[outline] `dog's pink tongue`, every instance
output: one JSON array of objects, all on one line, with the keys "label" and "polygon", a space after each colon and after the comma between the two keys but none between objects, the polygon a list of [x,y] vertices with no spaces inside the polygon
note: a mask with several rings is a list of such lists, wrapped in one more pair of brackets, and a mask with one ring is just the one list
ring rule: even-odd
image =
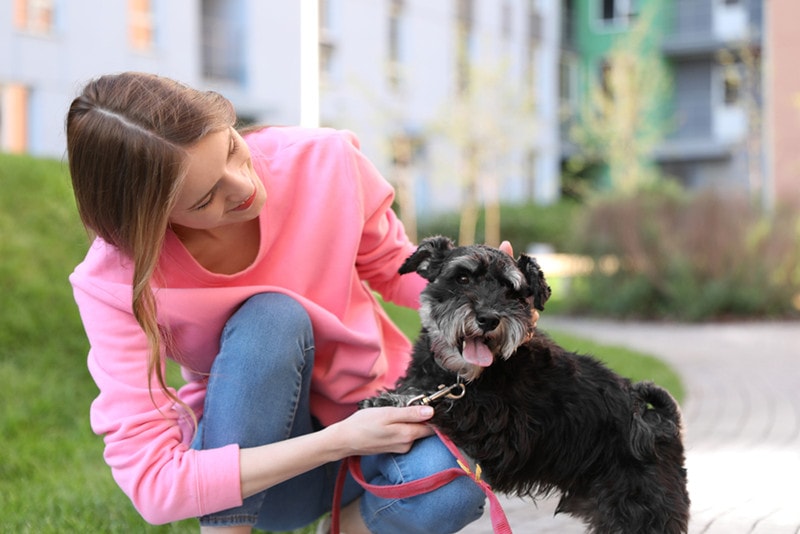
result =
[{"label": "dog's pink tongue", "polygon": [[462,355],[465,360],[470,363],[482,367],[487,367],[491,365],[493,361],[493,356],[489,348],[478,338],[470,338],[465,341],[463,348]]}]

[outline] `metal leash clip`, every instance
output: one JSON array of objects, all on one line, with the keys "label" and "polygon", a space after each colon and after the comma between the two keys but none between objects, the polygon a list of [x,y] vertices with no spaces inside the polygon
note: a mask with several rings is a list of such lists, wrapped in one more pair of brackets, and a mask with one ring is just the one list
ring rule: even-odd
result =
[{"label": "metal leash clip", "polygon": [[[428,405],[442,397],[450,399],[460,399],[466,394],[466,386],[460,381],[452,385],[448,386],[440,384],[437,391],[429,395],[422,394],[412,398],[407,401],[406,406],[418,405]],[[453,393],[452,391],[460,387],[460,391]]]}]

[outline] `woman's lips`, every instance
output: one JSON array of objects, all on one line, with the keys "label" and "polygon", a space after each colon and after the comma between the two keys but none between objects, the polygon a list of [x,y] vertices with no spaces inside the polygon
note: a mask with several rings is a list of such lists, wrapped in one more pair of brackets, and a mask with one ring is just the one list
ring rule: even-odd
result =
[{"label": "woman's lips", "polygon": [[248,209],[253,203],[256,197],[257,191],[256,189],[249,198],[248,198],[233,210],[238,211],[242,211]]}]

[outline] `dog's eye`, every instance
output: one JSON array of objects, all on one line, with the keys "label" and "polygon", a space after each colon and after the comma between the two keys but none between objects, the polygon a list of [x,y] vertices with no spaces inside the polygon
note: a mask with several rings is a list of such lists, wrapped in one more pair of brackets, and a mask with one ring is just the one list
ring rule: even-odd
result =
[{"label": "dog's eye", "polygon": [[469,284],[470,280],[470,278],[466,275],[459,275],[456,280],[458,284],[465,285]]}]

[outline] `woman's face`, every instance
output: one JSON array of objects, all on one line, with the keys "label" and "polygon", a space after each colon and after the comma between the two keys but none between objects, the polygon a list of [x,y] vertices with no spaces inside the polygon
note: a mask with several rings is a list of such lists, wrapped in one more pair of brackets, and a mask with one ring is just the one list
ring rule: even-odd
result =
[{"label": "woman's face", "polygon": [[250,220],[258,216],[266,200],[266,192],[262,182],[254,171],[248,146],[233,128],[209,134],[187,149],[187,171],[179,191],[176,204],[170,215],[170,224],[191,229],[211,229],[234,223]]}]

